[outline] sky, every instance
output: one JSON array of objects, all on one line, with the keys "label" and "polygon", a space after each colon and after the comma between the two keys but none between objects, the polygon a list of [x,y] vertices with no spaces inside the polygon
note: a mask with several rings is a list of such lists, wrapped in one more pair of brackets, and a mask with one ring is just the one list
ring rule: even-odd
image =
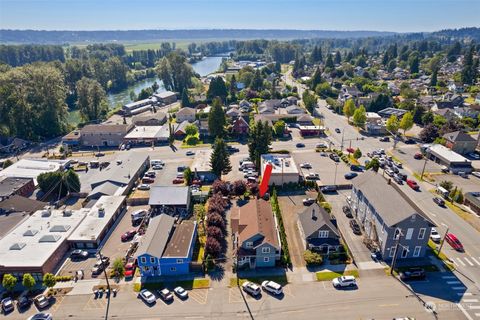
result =
[{"label": "sky", "polygon": [[480,26],[480,0],[0,0],[0,29],[72,30],[123,30],[146,29],[291,29],[326,30],[366,30],[403,32],[432,31],[449,28]]}]

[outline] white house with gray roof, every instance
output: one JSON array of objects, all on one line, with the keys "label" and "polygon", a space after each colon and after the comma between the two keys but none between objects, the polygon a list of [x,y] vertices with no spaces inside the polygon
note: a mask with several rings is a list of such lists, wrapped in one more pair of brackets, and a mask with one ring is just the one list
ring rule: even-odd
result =
[{"label": "white house with gray roof", "polygon": [[384,260],[391,261],[394,256],[395,247],[398,240],[400,244],[397,255],[397,259],[421,258],[425,256],[431,228],[435,226],[431,220],[403,193],[396,184],[390,184],[382,175],[372,171],[368,171],[356,178],[353,184],[350,204],[354,216],[360,225],[365,236],[377,244]]}]

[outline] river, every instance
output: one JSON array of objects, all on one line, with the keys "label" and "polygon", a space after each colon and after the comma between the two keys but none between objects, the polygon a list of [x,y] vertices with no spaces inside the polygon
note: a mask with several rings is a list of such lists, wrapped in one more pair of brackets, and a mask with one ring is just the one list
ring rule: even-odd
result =
[{"label": "river", "polygon": [[[164,87],[162,82],[156,77],[142,80],[135,83],[135,84],[120,92],[112,94],[108,94],[108,100],[110,108],[113,108],[119,104],[122,105],[131,102],[130,96],[130,92],[133,90],[137,96],[140,93],[142,89],[152,86],[155,81],[159,84],[160,88],[156,91],[161,92],[166,90]],[[192,64],[193,70],[201,76],[205,76],[211,73],[216,71],[220,65],[223,57],[219,56],[214,56],[210,57],[207,57],[197,62]]]}]

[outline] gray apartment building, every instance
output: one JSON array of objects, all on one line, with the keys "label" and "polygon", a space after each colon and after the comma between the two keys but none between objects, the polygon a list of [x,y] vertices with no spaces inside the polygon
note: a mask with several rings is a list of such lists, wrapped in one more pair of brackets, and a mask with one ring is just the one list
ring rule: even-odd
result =
[{"label": "gray apartment building", "polygon": [[388,262],[393,260],[396,243],[400,241],[396,259],[407,259],[425,257],[431,228],[435,226],[431,220],[394,184],[390,184],[382,175],[372,171],[367,171],[354,180],[352,189],[350,205],[355,218],[363,229],[364,236],[370,239],[377,244],[384,260]]},{"label": "gray apartment building", "polygon": [[122,144],[125,136],[130,130],[132,127],[132,125],[122,124],[99,124],[95,125],[87,125],[81,129],[81,144],[86,147],[117,147]]}]

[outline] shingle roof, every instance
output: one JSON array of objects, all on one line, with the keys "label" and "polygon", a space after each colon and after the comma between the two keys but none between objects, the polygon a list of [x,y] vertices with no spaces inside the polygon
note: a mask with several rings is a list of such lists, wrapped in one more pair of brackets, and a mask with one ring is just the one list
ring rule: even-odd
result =
[{"label": "shingle roof", "polygon": [[158,216],[151,219],[149,226],[146,233],[142,238],[136,253],[137,257],[144,254],[148,254],[158,258],[162,256],[169,239],[171,231],[175,221],[175,218],[170,216],[166,214],[162,214]]},{"label": "shingle roof", "polygon": [[399,193],[393,186],[388,184],[386,180],[379,174],[373,171],[369,170],[357,177],[353,183],[354,187],[361,192],[368,201],[375,209],[384,221],[387,226],[391,227],[415,214],[423,216],[426,220],[430,221],[423,213],[412,206],[404,197],[404,195]]},{"label": "shingle roof", "polygon": [[[339,236],[338,231],[331,221],[330,215],[321,207],[316,203],[306,208],[303,212],[299,213],[298,218],[301,224],[306,237],[308,237],[314,233],[318,231],[318,229],[325,225],[334,232],[335,236]],[[311,213],[314,212],[314,214]]]},{"label": "shingle roof", "polygon": [[176,112],[177,117],[179,115],[195,115],[196,113],[196,109],[187,107],[183,108]]},{"label": "shingle roof", "polygon": [[196,226],[196,222],[192,221],[182,221],[182,223],[177,226],[167,246],[163,255],[165,257],[187,257],[190,251],[190,247],[194,245],[195,240],[193,237]]},{"label": "shingle roof", "polygon": [[443,137],[448,140],[454,142],[475,142],[476,140],[469,135],[461,131],[454,131],[456,132],[451,132],[444,135]]}]

